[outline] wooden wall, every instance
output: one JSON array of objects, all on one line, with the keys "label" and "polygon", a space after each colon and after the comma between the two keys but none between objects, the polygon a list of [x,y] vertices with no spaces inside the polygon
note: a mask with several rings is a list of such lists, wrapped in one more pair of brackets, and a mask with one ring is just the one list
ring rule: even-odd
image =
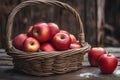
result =
[{"label": "wooden wall", "polygon": [[[61,8],[55,7],[48,7],[34,6],[30,6],[28,7],[27,7],[22,10],[16,15],[13,28],[12,34],[12,38],[18,34],[24,32],[26,32],[26,28],[27,30],[29,26],[34,24],[35,23],[39,21],[54,22],[58,24],[61,29],[63,29],[67,30],[77,36],[78,34],[78,27],[76,22],[74,18],[71,14],[67,12],[62,10]],[[64,2],[70,5],[78,11],[80,15],[83,22],[85,33],[86,41],[90,43],[92,46],[96,46],[97,44],[97,12],[96,5],[97,7],[96,0],[58,0]],[[24,0],[0,0],[0,48],[5,48],[6,46],[6,33],[5,28],[6,30],[6,25],[8,17],[8,16],[14,7],[23,1],[26,1]]]},{"label": "wooden wall", "polygon": [[119,47],[120,47],[120,0],[104,0],[106,1],[105,4],[105,23],[104,28],[105,34],[104,45],[108,46]]}]

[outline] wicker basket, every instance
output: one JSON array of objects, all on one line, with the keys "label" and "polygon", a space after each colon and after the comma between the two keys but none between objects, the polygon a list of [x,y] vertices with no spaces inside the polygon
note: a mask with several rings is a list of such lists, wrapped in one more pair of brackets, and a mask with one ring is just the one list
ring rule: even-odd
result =
[{"label": "wicker basket", "polygon": [[[12,56],[13,59],[14,67],[16,70],[21,71],[28,74],[39,76],[47,76],[53,74],[61,74],[77,70],[81,68],[82,66],[82,62],[84,55],[91,47],[87,42],[85,42],[84,32],[83,27],[83,23],[82,25],[81,19],[79,15],[76,11],[76,10],[72,8],[72,7],[67,4],[57,1],[38,0],[37,0],[28,0],[30,1],[25,1],[20,4],[15,8],[13,10],[10,15],[8,19],[7,28],[7,47],[6,51],[8,55]],[[64,9],[69,11],[69,12],[73,14],[76,20],[79,25],[80,29],[79,35],[79,39],[80,45],[81,43],[83,47],[78,49],[71,49],[63,51],[47,52],[41,52],[31,53],[31,54],[27,52],[21,51],[17,49],[16,50],[12,44],[11,35],[11,30],[12,32],[14,18],[17,12],[21,10],[23,8],[30,5],[44,5],[53,6],[57,6]]]}]

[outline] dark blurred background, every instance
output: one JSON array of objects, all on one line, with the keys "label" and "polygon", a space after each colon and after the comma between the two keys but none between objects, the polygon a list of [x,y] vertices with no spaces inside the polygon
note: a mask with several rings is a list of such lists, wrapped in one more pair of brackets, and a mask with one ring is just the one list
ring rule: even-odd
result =
[{"label": "dark blurred background", "polygon": [[[86,41],[93,46],[99,46],[110,47],[108,46],[115,47],[119,47],[120,45],[120,4],[120,0],[58,0],[60,1],[68,4],[77,10],[78,13],[80,14],[84,27]],[[73,16],[68,12],[58,7],[54,7],[54,6],[49,7],[37,5],[33,6],[30,6],[26,7],[19,12],[17,14],[15,17],[14,24],[12,32],[12,38],[14,38],[17,34],[21,33],[26,32],[30,25],[32,25],[37,22],[40,21],[50,22],[54,22],[58,24],[60,28],[68,31],[71,33],[73,33],[76,37],[78,36],[79,28],[76,21]],[[0,0],[0,48],[6,48],[6,26],[9,14],[10,14],[13,8],[14,8],[20,3],[27,0]]]}]

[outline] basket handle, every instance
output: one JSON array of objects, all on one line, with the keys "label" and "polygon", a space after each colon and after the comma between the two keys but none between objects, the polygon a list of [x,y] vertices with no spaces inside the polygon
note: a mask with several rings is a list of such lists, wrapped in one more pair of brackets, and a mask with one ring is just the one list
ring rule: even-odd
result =
[{"label": "basket handle", "polygon": [[51,5],[57,6],[69,11],[69,12],[73,14],[76,20],[77,21],[80,28],[79,27],[80,31],[80,32],[78,36],[79,36],[79,40],[81,44],[85,42],[85,38],[83,26],[81,19],[77,11],[69,5],[68,4],[57,1],[53,1],[41,0],[27,0],[29,1],[25,1],[21,3],[13,9],[10,15],[9,16],[6,28],[7,33],[6,31],[7,35],[6,33],[7,45],[7,47],[10,48],[12,47],[11,35],[14,19],[14,18],[17,12],[18,12],[23,8],[29,5],[36,5],[37,4],[42,5],[40,4],[44,5],[48,5],[53,6]]}]

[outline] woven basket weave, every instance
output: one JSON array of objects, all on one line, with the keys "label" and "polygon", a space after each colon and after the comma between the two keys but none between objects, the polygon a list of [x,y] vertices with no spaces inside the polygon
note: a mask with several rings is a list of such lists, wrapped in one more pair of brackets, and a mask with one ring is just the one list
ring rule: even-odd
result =
[{"label": "woven basket weave", "polygon": [[[86,41],[85,43],[85,38],[84,34],[83,25],[81,19],[79,15],[76,11],[75,9],[68,5],[68,4],[57,1],[38,0],[28,0],[30,1],[25,1],[21,3],[13,9],[13,10],[9,16],[7,24],[7,48],[6,50],[8,55],[12,56],[14,65],[14,67],[16,70],[24,72],[28,74],[39,76],[47,76],[53,74],[61,74],[77,70],[81,68],[82,66],[82,62],[84,55],[91,47]],[[76,49],[71,49],[63,51],[47,52],[40,52],[30,53],[18,50],[17,48],[16,50],[12,44],[11,35],[13,26],[14,18],[17,12],[21,10],[23,8],[30,5],[41,5],[56,6],[68,11],[73,14],[76,20],[79,25],[80,29],[79,36],[79,41],[81,45],[82,43],[82,48]]]}]

